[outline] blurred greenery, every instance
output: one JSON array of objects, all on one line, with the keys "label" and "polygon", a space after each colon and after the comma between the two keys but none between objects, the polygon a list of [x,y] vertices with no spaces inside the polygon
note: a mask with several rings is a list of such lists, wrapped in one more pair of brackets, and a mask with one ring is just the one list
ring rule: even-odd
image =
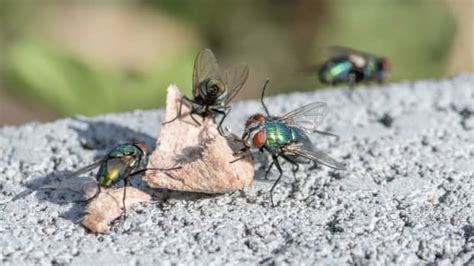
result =
[{"label": "blurred greenery", "polygon": [[445,1],[433,0],[390,0],[366,1],[335,1],[332,9],[333,16],[326,27],[322,28],[319,41],[323,43],[341,44],[388,57],[393,67],[391,76],[393,81],[402,80],[410,80],[426,78],[437,78],[443,76],[447,67],[446,62],[456,31],[456,24]]},{"label": "blurred greenery", "polygon": [[91,115],[109,112],[124,111],[136,108],[153,108],[164,104],[165,94],[165,89],[170,83],[175,83],[186,92],[191,86],[191,80],[180,77],[191,77],[194,51],[180,54],[176,57],[167,60],[168,64],[160,64],[140,73],[128,74],[113,70],[95,63],[87,62],[57,49],[31,41],[26,40],[16,44],[8,54],[7,63],[7,79],[11,85],[21,90],[29,97],[54,107],[61,115],[73,115],[78,113],[86,115]]},{"label": "blurred greenery", "polygon": [[[8,89],[15,95],[42,104],[62,116],[81,114],[88,115],[131,110],[138,108],[156,108],[163,105],[167,86],[172,83],[177,85],[189,95],[194,57],[199,49],[210,46],[225,62],[247,60],[251,66],[250,80],[242,92],[243,97],[256,97],[262,80],[267,77],[272,78],[272,92],[323,87],[312,79],[305,79],[295,74],[295,70],[321,61],[320,48],[331,45],[342,45],[388,57],[393,67],[392,81],[411,79],[442,77],[446,72],[448,55],[456,32],[456,23],[445,0],[362,0],[358,1],[340,0],[325,0],[231,1],[203,0],[198,2],[189,0],[145,0],[102,1],[100,5],[77,1],[46,1],[47,5],[40,5],[31,0],[18,1],[2,0],[0,12],[2,47],[3,52],[0,73],[5,79],[2,90]],[[90,20],[90,8],[99,10],[92,15],[100,16],[105,7],[119,7],[126,10],[145,10],[158,18],[165,18],[168,22],[148,30],[175,35],[173,40],[168,40],[168,36],[162,36],[164,43],[168,42],[173,52],[166,51],[150,64],[142,66],[115,65],[109,61],[75,52],[56,39],[44,37],[42,29],[51,27],[42,23],[42,18],[87,5],[87,11],[83,11],[83,20]],[[143,29],[150,26],[148,20],[130,12],[124,20],[129,24],[144,22]],[[189,41],[190,36],[180,36],[179,24],[196,34],[198,41],[194,43]],[[79,41],[76,46],[81,47],[81,30],[70,28]],[[131,38],[120,42],[122,46],[144,41]],[[108,22],[110,14],[102,14],[107,19],[97,22],[97,28]],[[176,45],[180,42],[190,42],[183,45]],[[60,24],[61,20],[52,21]]]}]

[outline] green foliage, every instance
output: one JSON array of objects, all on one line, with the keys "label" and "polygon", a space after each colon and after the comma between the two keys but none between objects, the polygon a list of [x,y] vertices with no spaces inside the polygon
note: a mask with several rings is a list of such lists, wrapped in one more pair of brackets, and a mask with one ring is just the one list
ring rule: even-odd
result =
[{"label": "green foliage", "polygon": [[338,44],[377,54],[388,57],[393,67],[391,81],[410,79],[441,77],[444,72],[446,65],[444,61],[449,53],[455,32],[455,22],[445,1],[420,0],[416,1],[390,0],[383,0],[377,1],[369,0],[351,1],[337,0],[332,2],[332,12],[334,16],[322,29],[317,45],[326,44],[331,45]]},{"label": "green foliage", "polygon": [[28,97],[52,107],[61,115],[72,115],[76,114],[93,115],[101,113],[131,110],[137,108],[150,108],[162,106],[165,102],[166,88],[171,83],[175,83],[186,92],[190,92],[194,51],[185,52],[173,58],[168,58],[166,62],[160,62],[159,67],[152,67],[140,73],[136,73],[132,76],[122,71],[110,69],[82,60],[63,51],[49,47],[45,45],[29,41],[24,41],[16,44],[8,53],[6,73],[7,79],[11,86],[22,90]]},{"label": "green foliage", "polygon": [[[299,35],[296,27],[298,20],[284,19],[275,9],[288,14],[287,18],[297,17],[302,10],[290,1],[239,2],[235,1],[204,0],[197,3],[191,0],[153,0],[149,1],[138,1],[138,5],[155,7],[157,13],[166,12],[170,16],[184,21],[198,31],[199,38],[222,54],[240,47],[252,47],[250,54],[258,55],[268,53],[278,59],[279,54],[299,54],[298,60],[308,60],[304,64],[320,62],[320,49],[329,45],[342,45],[388,57],[392,65],[392,81],[413,79],[440,77],[445,73],[446,61],[454,37],[456,25],[445,1],[421,0],[414,1],[408,0],[325,0],[319,5],[310,5],[317,8],[315,15],[323,17],[312,30],[302,32],[312,36],[305,38],[291,38]],[[64,116],[77,114],[94,115],[102,113],[132,110],[138,108],[155,108],[164,105],[166,87],[172,82],[190,95],[193,60],[199,48],[175,52],[145,69],[130,71],[114,68],[102,62],[93,62],[68,53],[61,49],[38,41],[41,37],[30,33],[27,21],[32,18],[40,6],[29,2],[7,1],[0,10],[0,21],[4,22],[0,35],[11,48],[1,51],[7,57],[0,71],[6,76],[8,88],[21,90],[22,94],[37,102],[42,103]],[[257,59],[268,66],[268,73],[250,73],[264,77],[283,71],[279,76],[287,76],[274,86],[275,90],[283,88],[288,92],[303,88],[326,87],[315,82],[314,78],[306,80],[289,73],[287,69],[282,68],[268,59]],[[265,39],[280,40],[275,34],[285,35],[286,43],[275,42],[259,47]],[[291,50],[299,46],[292,42],[305,43],[297,53]]]}]

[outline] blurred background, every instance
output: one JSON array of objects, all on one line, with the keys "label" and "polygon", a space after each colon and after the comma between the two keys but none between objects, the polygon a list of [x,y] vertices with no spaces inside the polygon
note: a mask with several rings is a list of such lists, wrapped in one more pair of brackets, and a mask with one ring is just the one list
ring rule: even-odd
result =
[{"label": "blurred background", "polygon": [[0,125],[20,124],[30,121],[46,121],[79,114],[91,116],[104,113],[163,107],[167,85],[175,83],[190,96],[193,61],[198,51],[207,46],[214,51],[221,66],[225,67],[245,61],[250,65],[250,76],[238,99],[258,98],[264,79],[268,77],[272,80],[269,94],[324,88],[317,81],[316,76],[304,76],[300,70],[305,66],[321,62],[321,48],[332,45],[342,45],[388,57],[392,65],[392,81],[440,78],[463,72],[474,72],[474,0],[279,0],[243,1],[199,0],[134,0],[74,1],[0,0]]}]

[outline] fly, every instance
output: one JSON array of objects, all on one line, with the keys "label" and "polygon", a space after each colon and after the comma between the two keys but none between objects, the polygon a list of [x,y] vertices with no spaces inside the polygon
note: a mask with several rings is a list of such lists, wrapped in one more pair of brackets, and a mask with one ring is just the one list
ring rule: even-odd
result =
[{"label": "fly", "polygon": [[273,199],[273,192],[282,177],[283,173],[279,160],[281,158],[293,165],[293,173],[299,170],[299,163],[308,163],[312,161],[337,170],[346,170],[345,166],[314,146],[307,135],[309,133],[317,133],[332,136],[337,136],[327,132],[316,130],[325,114],[326,104],[322,102],[315,102],[305,105],[290,112],[282,116],[272,116],[269,112],[263,100],[265,89],[269,81],[267,79],[262,91],[261,102],[266,114],[256,114],[250,117],[246,123],[244,132],[241,139],[245,146],[242,152],[252,148],[270,153],[272,157],[272,162],[266,170],[265,179],[274,165],[280,173],[270,190],[272,206],[275,206]]},{"label": "fly", "polygon": [[190,115],[196,124],[201,125],[193,115],[196,114],[200,116],[204,119],[209,117],[215,120],[218,115],[222,116],[218,124],[218,129],[221,135],[223,134],[222,125],[225,119],[231,110],[230,102],[235,98],[245,83],[248,77],[249,71],[248,65],[244,64],[238,65],[221,73],[216,59],[213,53],[210,49],[205,49],[199,52],[195,60],[193,74],[193,87],[192,92],[193,98],[191,99],[185,96],[182,96],[177,116],[171,120],[164,122],[166,124],[174,121],[180,117],[183,103],[186,103],[190,108]]}]

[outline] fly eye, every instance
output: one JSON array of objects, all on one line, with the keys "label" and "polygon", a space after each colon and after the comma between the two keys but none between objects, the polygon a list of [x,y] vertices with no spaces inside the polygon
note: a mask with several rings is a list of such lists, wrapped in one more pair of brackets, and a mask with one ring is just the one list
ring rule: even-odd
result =
[{"label": "fly eye", "polygon": [[386,59],[385,58],[382,62],[382,68],[385,70],[390,70],[391,66],[390,68],[390,64],[388,60]]},{"label": "fly eye", "polygon": [[218,92],[219,90],[219,89],[218,85],[212,85],[210,89],[212,94],[214,94]]},{"label": "fly eye", "polygon": [[254,123],[263,122],[265,118],[262,114],[257,114],[252,116],[247,120],[246,125],[246,127],[248,127],[252,124]]},{"label": "fly eye", "polygon": [[220,80],[214,79],[210,79],[207,84],[207,93],[212,95],[216,95],[223,92],[225,90],[225,86]]},{"label": "fly eye", "polygon": [[252,124],[256,122],[256,121],[253,116],[247,120],[245,126],[247,128]]},{"label": "fly eye", "polygon": [[133,144],[137,147],[138,147],[139,150],[139,154],[148,154],[148,149],[146,145],[142,143],[138,142],[133,142]]},{"label": "fly eye", "polygon": [[266,138],[265,135],[264,131],[262,130],[255,134],[252,140],[253,144],[258,148],[261,148],[265,143]]},{"label": "fly eye", "polygon": [[252,122],[252,118],[249,118],[246,122],[245,126],[246,128],[249,127],[249,126]]}]

